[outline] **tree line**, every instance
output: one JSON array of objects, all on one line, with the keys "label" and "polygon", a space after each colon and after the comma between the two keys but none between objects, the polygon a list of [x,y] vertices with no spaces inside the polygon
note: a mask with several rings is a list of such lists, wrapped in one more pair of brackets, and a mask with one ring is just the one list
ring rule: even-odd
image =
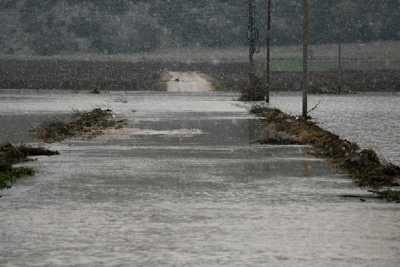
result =
[{"label": "tree line", "polygon": [[[145,0],[39,0],[0,0],[0,53],[28,53],[44,55],[75,52],[116,53],[132,53],[172,47],[225,47],[246,45],[247,41],[247,0]],[[317,43],[368,41],[380,39],[387,40],[400,40],[400,15],[400,0],[312,0],[312,42]],[[302,0],[287,0],[281,1],[273,0],[273,20],[272,41],[273,45],[296,44],[301,43],[302,25]],[[257,0],[257,26],[260,40],[263,40],[265,21],[265,0]]]}]

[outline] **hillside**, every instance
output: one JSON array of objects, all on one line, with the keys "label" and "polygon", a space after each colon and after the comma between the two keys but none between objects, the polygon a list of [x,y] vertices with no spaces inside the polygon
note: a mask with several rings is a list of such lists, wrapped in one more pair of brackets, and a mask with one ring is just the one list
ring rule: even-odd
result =
[{"label": "hillside", "polygon": [[[148,51],[162,48],[199,47],[228,47],[244,45],[247,41],[247,0],[209,0],[205,1],[185,0],[154,0],[150,1],[124,0],[106,1],[102,0],[0,0],[0,54],[30,54],[49,55],[74,52],[115,54]],[[339,0],[335,1],[313,0],[313,43],[331,43],[340,39],[346,42],[380,40],[400,40],[399,18],[400,0]],[[299,43],[301,35],[302,9],[301,0],[287,0],[285,1],[274,1],[273,20],[273,41],[275,45]],[[264,23],[264,0],[258,0],[257,10],[260,40],[264,39],[262,27]]]}]

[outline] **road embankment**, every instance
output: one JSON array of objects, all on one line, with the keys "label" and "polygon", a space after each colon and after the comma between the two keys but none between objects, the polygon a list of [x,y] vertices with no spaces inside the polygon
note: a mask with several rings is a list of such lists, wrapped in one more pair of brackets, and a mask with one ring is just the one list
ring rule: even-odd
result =
[{"label": "road embankment", "polygon": [[260,142],[264,144],[294,144],[309,145],[313,148],[310,153],[316,156],[326,158],[336,166],[347,172],[359,186],[366,188],[377,195],[390,201],[400,202],[400,167],[389,163],[384,163],[380,160],[375,151],[368,149],[361,149],[357,144],[341,138],[335,134],[321,128],[316,122],[287,114],[277,109],[273,109],[257,106],[250,111],[265,118],[265,125],[263,137]]}]

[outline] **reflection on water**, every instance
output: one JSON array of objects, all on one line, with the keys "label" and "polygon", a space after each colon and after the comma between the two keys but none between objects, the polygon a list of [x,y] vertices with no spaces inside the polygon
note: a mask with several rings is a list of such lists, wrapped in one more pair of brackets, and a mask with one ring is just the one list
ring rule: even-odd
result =
[{"label": "reflection on water", "polygon": [[[348,178],[337,172],[323,160],[313,158],[305,153],[306,146],[264,146],[252,144],[260,135],[262,122],[250,117],[244,109],[232,102],[233,96],[225,94],[208,95],[172,95],[135,93],[127,95],[127,103],[115,101],[115,95],[98,96],[61,94],[49,96],[43,93],[39,96],[24,96],[23,105],[18,102],[19,95],[1,99],[0,112],[9,119],[33,112],[39,118],[60,114],[76,108],[109,107],[128,119],[129,129],[106,132],[105,136],[90,140],[69,140],[61,144],[53,144],[52,148],[60,150],[61,155],[28,163],[38,169],[38,175],[20,181],[0,199],[0,266],[126,266],[398,266],[400,262],[400,209],[398,205],[369,200],[365,204],[356,199],[345,199],[338,196],[344,194],[367,194],[354,186]],[[285,97],[281,100],[294,103],[295,98]],[[19,123],[17,129],[23,129],[25,124]]]},{"label": "reflection on water", "polygon": [[34,142],[34,133],[32,130],[37,127],[41,124],[47,121],[56,120],[63,120],[69,117],[69,115],[60,113],[58,114],[25,114],[27,113],[19,114],[0,114],[0,143],[13,142],[11,143],[30,142]]}]

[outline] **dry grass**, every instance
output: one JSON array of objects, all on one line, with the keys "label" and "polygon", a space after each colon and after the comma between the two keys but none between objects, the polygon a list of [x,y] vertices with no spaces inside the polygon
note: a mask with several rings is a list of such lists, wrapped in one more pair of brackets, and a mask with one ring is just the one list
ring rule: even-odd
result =
[{"label": "dry grass", "polygon": [[69,121],[53,121],[47,122],[38,127],[34,130],[38,139],[47,143],[58,142],[70,137],[79,136],[90,138],[101,134],[104,129],[111,128],[121,128],[126,122],[122,120],[116,120],[113,115],[112,111],[108,109],[104,110],[97,108],[88,112],[76,112]]}]

